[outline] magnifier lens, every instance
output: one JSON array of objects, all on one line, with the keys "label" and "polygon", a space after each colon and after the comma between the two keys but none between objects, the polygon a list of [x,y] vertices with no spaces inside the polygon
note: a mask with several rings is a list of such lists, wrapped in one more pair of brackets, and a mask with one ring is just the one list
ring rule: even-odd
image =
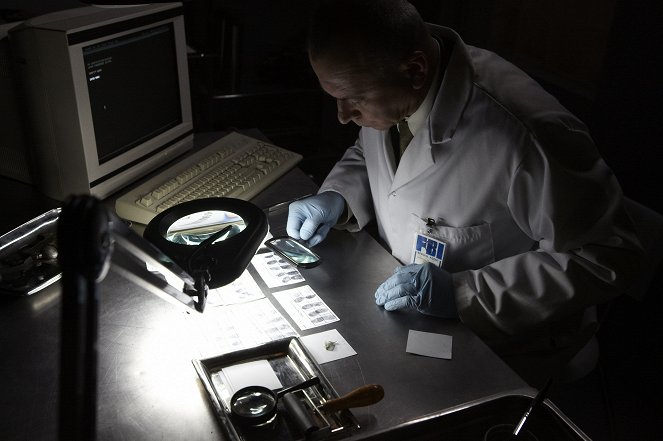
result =
[{"label": "magnifier lens", "polygon": [[227,239],[241,232],[246,228],[246,224],[240,216],[232,212],[216,210],[208,210],[187,215],[174,222],[168,229],[166,233],[166,239],[175,243],[187,245],[198,245],[211,236],[229,226],[228,232],[222,235],[213,242],[216,243]]},{"label": "magnifier lens", "polygon": [[276,407],[276,399],[271,395],[257,391],[248,391],[248,392],[237,397],[236,398],[233,403],[233,411],[239,416],[248,418],[261,416],[269,412]]}]

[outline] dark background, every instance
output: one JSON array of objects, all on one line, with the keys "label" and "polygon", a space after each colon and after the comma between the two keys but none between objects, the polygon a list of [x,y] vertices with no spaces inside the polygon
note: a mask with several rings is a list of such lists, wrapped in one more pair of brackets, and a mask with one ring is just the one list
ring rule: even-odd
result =
[{"label": "dark background", "polygon": [[[412,0],[426,21],[453,27],[467,43],[492,50],[524,69],[588,125],[601,154],[614,171],[628,197],[663,214],[663,202],[659,182],[663,89],[660,74],[663,21],[660,12],[660,0],[473,0]],[[319,184],[345,149],[354,141],[358,128],[353,125],[342,126],[337,122],[335,102],[322,93],[309,66],[304,48],[305,18],[313,0],[189,0],[184,3],[188,43],[193,50],[189,62],[196,130],[258,128],[275,143],[304,155],[301,167]],[[623,298],[614,303],[599,334],[601,356],[599,365],[586,379],[570,384],[553,387],[552,400],[594,440],[659,440],[657,423],[663,412],[661,401],[661,323],[661,275],[642,303]],[[0,23],[20,20],[34,15],[83,5],[76,0],[0,0]]]},{"label": "dark background", "polygon": [[[663,119],[660,103],[663,98],[660,74],[662,32],[663,24],[658,1],[598,0],[412,0],[427,21],[455,28],[467,43],[493,50],[528,72],[588,125],[599,149],[618,177],[627,196],[663,213],[663,199],[658,190],[658,152],[661,142]],[[335,103],[322,94],[308,64],[304,48],[305,16],[315,0],[184,0],[189,45],[205,57],[192,54],[189,60],[197,130],[258,127],[276,143],[305,155],[302,167],[319,182],[353,139],[358,129],[353,124],[343,128],[335,118]],[[14,21],[24,17],[84,5],[77,0],[0,0],[1,21]]]}]

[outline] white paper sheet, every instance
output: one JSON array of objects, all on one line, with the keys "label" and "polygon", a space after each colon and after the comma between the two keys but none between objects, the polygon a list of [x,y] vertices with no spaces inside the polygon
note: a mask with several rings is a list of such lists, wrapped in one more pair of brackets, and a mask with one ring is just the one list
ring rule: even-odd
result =
[{"label": "white paper sheet", "polygon": [[301,330],[304,330],[325,325],[339,320],[335,313],[331,310],[310,286],[306,285],[274,293],[273,295],[290,317],[297,325]]},{"label": "white paper sheet", "polygon": [[308,350],[318,364],[322,364],[328,362],[355,355],[356,352],[336,329],[332,329],[318,333],[300,337],[301,342]]},{"label": "white paper sheet", "polygon": [[406,348],[406,352],[421,355],[438,358],[448,359],[452,359],[452,336],[447,335],[411,330],[409,330],[408,338]]},{"label": "white paper sheet", "polygon": [[256,270],[265,283],[270,288],[275,288],[304,282],[304,278],[296,267],[280,256],[271,251],[264,253],[256,254],[251,262]]},{"label": "white paper sheet", "polygon": [[204,347],[202,356],[212,356],[231,352],[242,349],[254,347],[268,342],[299,335],[288,321],[274,306],[269,299],[264,298],[251,302],[206,309],[204,313],[195,317],[195,321],[200,327],[197,333],[202,341],[197,343]]},{"label": "white paper sheet", "polygon": [[244,387],[251,386],[262,386],[273,390],[280,389],[282,385],[271,366],[267,360],[257,360],[255,361],[247,362],[233,365],[223,368],[222,371],[225,376],[228,385],[231,390],[231,394]]},{"label": "white paper sheet", "polygon": [[245,270],[239,278],[227,285],[209,290],[207,301],[207,306],[221,306],[247,302],[260,299],[265,297],[263,293],[247,269]]}]

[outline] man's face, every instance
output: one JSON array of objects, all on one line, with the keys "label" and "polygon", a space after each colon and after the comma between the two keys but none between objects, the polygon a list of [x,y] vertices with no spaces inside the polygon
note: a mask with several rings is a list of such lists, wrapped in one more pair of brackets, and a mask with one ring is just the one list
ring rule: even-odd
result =
[{"label": "man's face", "polygon": [[405,73],[397,69],[387,78],[378,79],[367,69],[358,67],[358,63],[339,62],[324,57],[317,59],[311,59],[311,64],[324,91],[337,100],[337,115],[340,122],[346,124],[351,121],[362,127],[369,127],[379,130],[386,130],[416,110],[417,92],[411,86]]}]

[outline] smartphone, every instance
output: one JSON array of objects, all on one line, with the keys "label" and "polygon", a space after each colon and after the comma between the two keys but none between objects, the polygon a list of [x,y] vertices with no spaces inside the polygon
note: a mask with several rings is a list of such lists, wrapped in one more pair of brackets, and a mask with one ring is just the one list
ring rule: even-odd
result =
[{"label": "smartphone", "polygon": [[319,265],[321,261],[320,257],[306,246],[295,240],[289,237],[280,237],[278,238],[272,238],[265,242],[265,245],[297,266],[305,268],[311,268]]}]

